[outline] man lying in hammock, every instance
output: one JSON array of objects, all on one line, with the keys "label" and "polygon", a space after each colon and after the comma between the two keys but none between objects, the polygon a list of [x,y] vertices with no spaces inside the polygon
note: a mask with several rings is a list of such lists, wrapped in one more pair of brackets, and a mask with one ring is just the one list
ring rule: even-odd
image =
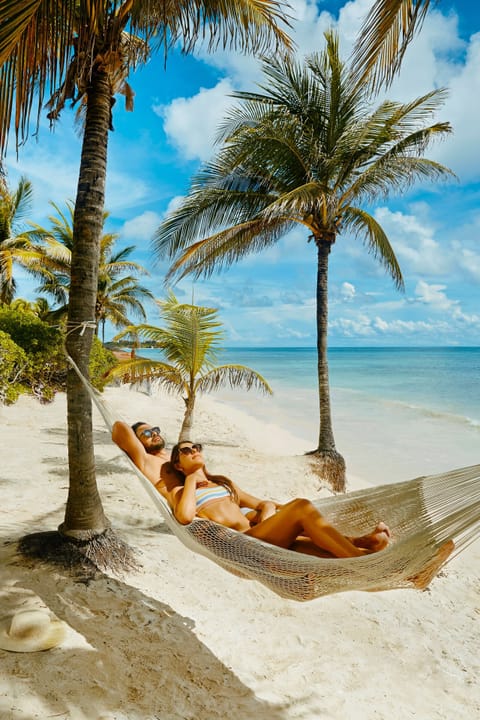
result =
[{"label": "man lying in hammock", "polygon": [[112,439],[123,449],[142,472],[168,501],[177,520],[183,524],[188,524],[196,517],[210,520],[277,546],[323,557],[357,557],[382,550],[388,545],[390,533],[385,523],[379,523],[373,532],[362,537],[350,538],[343,535],[327,521],[309,500],[297,498],[283,505],[259,499],[245,492],[226,477],[210,474],[206,471],[201,444],[184,441],[174,446],[170,458],[158,426],[152,427],[146,422],[137,422],[130,428],[125,422],[115,422],[112,431]]}]

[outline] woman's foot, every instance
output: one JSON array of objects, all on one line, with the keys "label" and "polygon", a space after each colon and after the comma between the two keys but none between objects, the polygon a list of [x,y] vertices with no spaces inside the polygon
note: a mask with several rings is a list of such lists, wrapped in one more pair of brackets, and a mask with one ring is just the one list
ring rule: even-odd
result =
[{"label": "woman's foot", "polygon": [[364,536],[352,538],[351,540],[354,545],[359,548],[363,548],[371,552],[376,552],[385,549],[389,544],[391,533],[386,523],[380,522],[376,527],[374,531]]}]

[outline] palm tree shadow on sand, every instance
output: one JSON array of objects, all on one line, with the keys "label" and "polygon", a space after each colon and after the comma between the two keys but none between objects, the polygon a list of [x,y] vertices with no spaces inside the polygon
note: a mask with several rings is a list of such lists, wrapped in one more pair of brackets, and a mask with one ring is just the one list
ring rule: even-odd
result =
[{"label": "palm tree shadow on sand", "polygon": [[28,720],[14,699],[20,690],[34,696],[39,706],[51,716],[102,718],[126,717],[147,720],[179,720],[224,718],[234,716],[240,719],[286,720],[288,704],[276,705],[260,699],[195,636],[193,620],[177,614],[174,609],[124,582],[101,574],[93,581],[85,581],[44,564],[34,564],[16,556],[13,542],[2,538],[4,560],[0,587],[35,594],[61,619],[84,638],[90,647],[81,642],[74,647],[68,647],[68,639],[63,645],[43,653],[10,653],[0,650],[4,680],[12,690],[12,696],[0,698],[0,715],[15,720]]}]

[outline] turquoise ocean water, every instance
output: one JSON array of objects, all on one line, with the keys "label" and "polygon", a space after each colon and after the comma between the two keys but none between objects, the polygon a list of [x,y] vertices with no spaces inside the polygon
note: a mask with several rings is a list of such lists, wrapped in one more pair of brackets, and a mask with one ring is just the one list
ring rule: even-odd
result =
[{"label": "turquoise ocean water", "polygon": [[[330,348],[329,363],[333,423],[337,447],[348,459],[347,464],[355,474],[380,482],[387,476],[388,481],[480,462],[480,348],[455,347],[451,348]],[[273,397],[227,389],[220,390],[212,396],[219,401],[234,405],[249,415],[287,430],[305,441],[305,450],[314,447],[318,436],[318,398],[315,348],[232,348],[224,351],[220,362],[243,364],[255,369],[265,377],[274,391]],[[150,356],[155,356],[155,351],[147,351]]]},{"label": "turquoise ocean water", "polygon": [[[330,384],[333,392],[351,393],[357,404],[379,401],[404,404],[415,408],[420,412],[453,415],[467,423],[480,426],[480,348],[455,347],[451,348],[334,348],[329,350],[329,362]],[[225,362],[236,362],[249,366],[261,373],[276,391],[302,398],[303,413],[307,402],[310,411],[317,402],[310,395],[317,390],[316,348],[256,348],[252,349],[232,349],[224,351]]]}]

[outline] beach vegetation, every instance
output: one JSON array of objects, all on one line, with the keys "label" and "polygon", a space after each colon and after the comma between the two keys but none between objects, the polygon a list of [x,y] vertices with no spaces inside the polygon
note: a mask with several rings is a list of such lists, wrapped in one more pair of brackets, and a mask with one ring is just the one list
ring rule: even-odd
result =
[{"label": "beach vegetation", "polygon": [[0,327],[25,354],[26,362],[19,375],[17,382],[23,387],[23,392],[27,392],[43,402],[51,401],[57,391],[65,389],[67,369],[66,360],[63,351],[63,339],[61,331],[38,318],[32,310],[18,303],[16,307],[3,306],[0,310]]},{"label": "beach vegetation", "polygon": [[124,382],[139,384],[146,382],[156,382],[167,391],[183,398],[185,411],[177,442],[191,438],[195,406],[198,395],[226,386],[233,388],[254,389],[271,395],[272,391],[267,381],[255,370],[240,364],[217,364],[224,332],[217,309],[179,302],[173,292],[169,291],[167,298],[158,302],[164,327],[143,324],[127,328],[115,337],[115,341],[128,341],[136,347],[145,339],[161,352],[162,359],[158,360],[137,356],[121,363],[110,370],[109,377],[113,380],[120,378]]},{"label": "beach vegetation", "polygon": [[219,132],[220,147],[212,160],[203,166],[193,179],[188,194],[159,227],[154,240],[157,258],[173,260],[165,282],[191,275],[196,279],[226,268],[248,254],[269,248],[299,224],[317,257],[316,326],[318,356],[319,424],[318,444],[311,454],[319,473],[337,490],[345,490],[345,459],[336,449],[332,425],[327,352],[328,313],[328,271],[330,254],[338,238],[347,234],[359,239],[392,278],[398,289],[404,288],[401,269],[387,235],[372,212],[375,202],[408,189],[414,182],[453,177],[451,170],[423,156],[431,141],[452,132],[449,122],[428,123],[447,96],[441,88],[406,103],[385,100],[375,107],[368,84],[358,84],[348,65],[341,60],[337,35],[327,31],[325,49],[301,62],[291,55],[269,59],[263,63],[263,79],[258,92],[234,92],[239,102],[228,114]]},{"label": "beach vegetation", "polygon": [[[52,325],[38,316],[36,303],[31,303],[19,298],[10,306],[4,305],[0,307],[0,329],[2,336],[0,355],[4,364],[0,369],[0,402],[13,403],[21,393],[31,394],[42,402],[50,402],[58,391],[66,391],[66,382],[68,366],[64,348],[65,333],[64,328]],[[100,391],[104,388],[108,371],[118,362],[112,352],[103,347],[99,339],[95,339],[89,361],[89,373],[92,385]]]},{"label": "beach vegetation", "polygon": [[23,389],[20,379],[23,370],[27,365],[27,357],[23,349],[18,346],[12,339],[9,334],[0,329],[0,403],[7,405],[13,404],[17,400]]},{"label": "beach vegetation", "polygon": [[[115,248],[119,235],[115,233],[102,233],[100,240],[100,246],[97,281],[98,285],[95,307],[95,335],[101,330],[102,341],[104,341],[105,325],[108,320],[116,329],[132,324],[129,314],[145,320],[146,314],[143,303],[154,298],[153,293],[145,286],[140,283],[138,277],[150,274],[142,265],[129,259],[136,246],[130,246],[120,249]],[[68,310],[68,300],[70,284],[73,241],[74,204],[68,200],[64,211],[54,202],[50,203],[57,215],[49,215],[50,230],[35,223],[29,223],[32,229],[27,233],[38,253],[36,265],[30,264],[30,268],[41,281],[37,291],[51,296],[59,305],[55,312],[57,318],[66,317]],[[108,212],[103,213],[103,224],[108,218]]]},{"label": "beach vegetation", "polygon": [[33,191],[30,181],[25,177],[21,177],[15,190],[9,188],[5,178],[1,174],[0,167],[0,303],[10,304],[16,295],[16,284],[14,272],[15,263],[28,269],[31,260],[35,259],[35,253],[31,245],[26,229],[25,220],[31,210]]},{"label": "beach vegetation", "polygon": [[[79,108],[82,146],[73,224],[73,238],[68,310],[67,350],[82,374],[87,376],[89,358],[94,335],[94,322],[97,298],[100,239],[102,234],[107,166],[108,135],[113,129],[113,110],[117,95],[124,95],[127,110],[132,110],[134,92],[127,80],[131,72],[159,53],[163,64],[171,48],[190,53],[199,42],[210,52],[219,47],[262,53],[272,47],[281,48],[291,43],[282,25],[288,27],[285,4],[279,0],[208,0],[173,3],[162,0],[47,0],[3,0],[0,13],[0,157],[5,155],[11,125],[15,132],[17,148],[32,134],[29,126],[33,107],[37,104],[36,121],[38,131],[44,106],[48,108],[47,117],[53,126],[67,104]],[[106,533],[109,523],[105,516],[96,484],[91,399],[81,379],[72,371],[67,376],[69,490],[65,518],[60,531],[65,541],[92,543],[95,537]],[[108,553],[101,551],[99,561],[108,565]],[[111,560],[120,557],[112,552]]]}]

